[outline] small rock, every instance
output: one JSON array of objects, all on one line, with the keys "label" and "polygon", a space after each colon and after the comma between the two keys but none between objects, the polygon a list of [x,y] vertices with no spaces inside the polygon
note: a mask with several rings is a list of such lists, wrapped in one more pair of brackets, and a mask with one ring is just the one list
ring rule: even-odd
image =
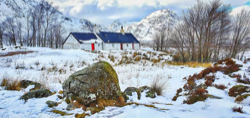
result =
[{"label": "small rock", "polygon": [[50,90],[46,89],[40,89],[36,90],[33,91],[29,92],[28,92],[22,96],[21,95],[20,99],[24,99],[26,101],[31,98],[40,98],[47,97],[52,95],[52,92]]},{"label": "small rock", "polygon": [[137,88],[133,87],[129,87],[125,89],[124,92],[125,95],[132,96],[133,91],[134,92],[137,92]]},{"label": "small rock", "polygon": [[58,103],[53,101],[49,101],[51,100],[47,101],[46,103],[49,107],[53,107],[58,105]]},{"label": "small rock", "polygon": [[137,93],[137,98],[139,101],[141,97],[141,93],[147,90],[145,98],[146,97],[155,98],[156,96],[154,91],[152,91],[151,87],[145,86],[144,86],[137,88],[133,87],[129,87],[125,89],[124,94],[130,96],[132,96],[132,93],[135,92]]},{"label": "small rock", "polygon": [[39,89],[43,86],[39,83],[28,80],[23,80],[20,82],[20,86],[23,88],[26,88],[30,85],[34,85],[36,86],[32,89],[30,90],[34,90]]},{"label": "small rock", "polygon": [[71,103],[67,105],[66,110],[74,110],[76,108],[74,104],[72,103]]}]

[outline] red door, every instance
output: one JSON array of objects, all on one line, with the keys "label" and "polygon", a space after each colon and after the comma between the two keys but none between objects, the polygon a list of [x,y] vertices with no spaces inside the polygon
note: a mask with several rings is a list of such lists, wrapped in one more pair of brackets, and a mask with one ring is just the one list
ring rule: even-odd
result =
[{"label": "red door", "polygon": [[134,43],[132,43],[132,48],[134,51]]},{"label": "red door", "polygon": [[121,42],[121,50],[123,50],[123,44]]},{"label": "red door", "polygon": [[94,49],[95,51],[95,46],[93,42],[91,45],[93,51]]}]

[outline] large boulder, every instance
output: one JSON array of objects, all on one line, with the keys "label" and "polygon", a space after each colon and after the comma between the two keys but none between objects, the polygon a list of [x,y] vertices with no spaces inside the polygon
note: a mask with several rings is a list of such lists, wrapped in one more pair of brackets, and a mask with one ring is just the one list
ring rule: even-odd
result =
[{"label": "large boulder", "polygon": [[116,72],[110,64],[104,61],[99,62],[95,63],[94,64],[81,70],[76,72],[71,75],[70,75],[68,79],[64,81],[63,86],[63,93],[65,97],[71,101],[77,100],[80,103],[86,106],[89,106],[89,104],[95,102],[99,99],[112,100],[117,100],[121,92],[118,79]]}]

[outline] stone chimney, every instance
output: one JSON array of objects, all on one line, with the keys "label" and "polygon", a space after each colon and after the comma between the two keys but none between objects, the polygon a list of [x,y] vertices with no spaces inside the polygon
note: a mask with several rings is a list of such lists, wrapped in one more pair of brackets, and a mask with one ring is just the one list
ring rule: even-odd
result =
[{"label": "stone chimney", "polygon": [[121,26],[120,34],[121,33],[124,35],[125,34],[123,28],[123,26]]},{"label": "stone chimney", "polygon": [[96,33],[94,34],[99,33],[99,28],[98,30],[96,23],[93,29],[93,33]]}]

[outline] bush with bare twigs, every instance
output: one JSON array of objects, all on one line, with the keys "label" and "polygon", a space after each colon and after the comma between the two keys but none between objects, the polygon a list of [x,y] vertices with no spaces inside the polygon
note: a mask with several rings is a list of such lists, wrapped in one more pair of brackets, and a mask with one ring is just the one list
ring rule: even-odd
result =
[{"label": "bush with bare twigs", "polygon": [[157,95],[162,95],[165,89],[166,91],[167,88],[167,81],[166,80],[162,80],[164,79],[158,76],[156,78],[155,77],[151,83],[151,90],[157,93]]},{"label": "bush with bare twigs", "polygon": [[233,108],[232,106],[232,111],[235,112],[243,113],[242,108],[243,110],[243,107],[239,107],[235,106]]}]

